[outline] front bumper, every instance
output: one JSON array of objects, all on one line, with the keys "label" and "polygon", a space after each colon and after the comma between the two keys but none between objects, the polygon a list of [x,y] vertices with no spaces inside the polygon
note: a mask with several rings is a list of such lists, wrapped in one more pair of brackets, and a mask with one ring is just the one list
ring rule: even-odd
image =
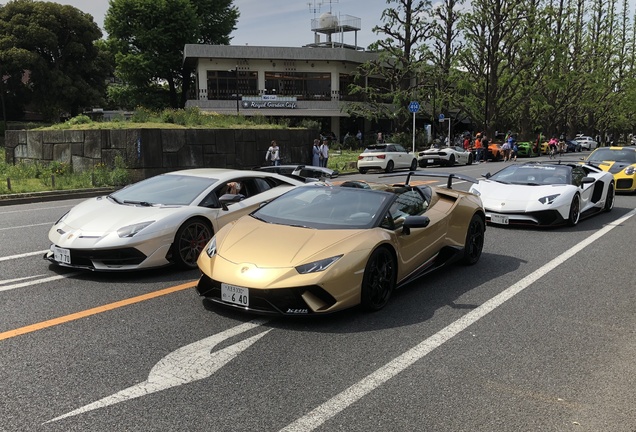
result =
[{"label": "front bumper", "polygon": [[203,273],[198,282],[196,288],[199,295],[205,297],[206,301],[226,307],[263,315],[272,315],[303,316],[329,313],[332,306],[336,304],[336,299],[318,285],[289,288],[267,289],[257,289],[249,288],[249,307],[242,306],[226,302],[221,299],[221,282],[212,279]]}]

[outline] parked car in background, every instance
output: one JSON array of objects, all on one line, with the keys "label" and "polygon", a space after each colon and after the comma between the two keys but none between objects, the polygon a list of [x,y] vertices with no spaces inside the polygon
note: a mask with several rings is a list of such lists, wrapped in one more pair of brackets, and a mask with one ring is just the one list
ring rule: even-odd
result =
[{"label": "parked car in background", "polygon": [[580,147],[584,150],[593,150],[597,148],[598,144],[596,140],[589,136],[580,135],[576,135],[575,140],[582,146]]},{"label": "parked car in background", "polygon": [[517,143],[518,147],[518,157],[535,157],[540,155],[538,151],[534,148],[536,143],[532,142],[526,141],[522,141]]},{"label": "parked car in background", "polygon": [[593,151],[585,160],[587,164],[595,166],[613,175],[616,183],[616,192],[632,193],[636,192],[636,148],[632,147],[602,147]]},{"label": "parked car in background", "polygon": [[473,155],[471,151],[466,150],[462,147],[458,146],[451,146],[438,149],[436,148],[432,148],[418,152],[418,164],[420,167],[424,167],[432,165],[453,166],[457,163],[460,164],[470,165],[473,161]]},{"label": "parked car in background", "polygon": [[333,170],[325,167],[297,164],[291,164],[289,165],[270,166],[256,167],[253,169],[257,170],[276,173],[293,178],[297,180],[308,182],[320,181],[332,179],[338,177],[339,173],[337,170]]},{"label": "parked car in background", "polygon": [[566,151],[569,152],[581,152],[582,148],[581,143],[575,140],[566,140]]},{"label": "parked car in background", "polygon": [[370,170],[383,170],[388,173],[396,169],[409,169],[413,171],[417,170],[418,160],[416,155],[406,150],[402,145],[394,143],[385,143],[381,144],[374,144],[368,145],[362,153],[358,156],[357,165],[358,171],[363,174]]}]

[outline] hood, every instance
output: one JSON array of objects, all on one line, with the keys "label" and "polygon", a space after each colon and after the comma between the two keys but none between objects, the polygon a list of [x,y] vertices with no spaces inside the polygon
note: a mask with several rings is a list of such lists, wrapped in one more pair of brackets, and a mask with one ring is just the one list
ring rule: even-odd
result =
[{"label": "hood", "polygon": [[592,162],[596,165],[603,170],[612,174],[618,173],[622,171],[626,168],[633,164],[625,162],[615,161],[604,161],[602,162]]},{"label": "hood", "polygon": [[234,263],[258,263],[261,268],[272,268],[291,267],[317,259],[326,258],[353,250],[358,243],[350,240],[369,230],[321,230],[266,223],[246,215],[235,223],[225,227],[217,234],[217,249],[220,256]]},{"label": "hood", "polygon": [[481,180],[478,184],[471,187],[471,191],[477,190],[485,208],[492,211],[503,212],[511,212],[526,211],[529,206],[534,206],[538,199],[546,196],[559,194],[560,196],[565,192],[565,188],[574,187],[569,185],[545,185],[539,186],[517,185],[507,185],[488,180]]},{"label": "hood", "polygon": [[71,210],[63,222],[66,226],[72,229],[80,229],[84,232],[103,233],[115,231],[120,228],[138,223],[150,221],[157,221],[181,210],[184,207],[146,207],[130,205],[121,205],[114,202],[105,197],[98,197],[83,202],[71,209]]}]

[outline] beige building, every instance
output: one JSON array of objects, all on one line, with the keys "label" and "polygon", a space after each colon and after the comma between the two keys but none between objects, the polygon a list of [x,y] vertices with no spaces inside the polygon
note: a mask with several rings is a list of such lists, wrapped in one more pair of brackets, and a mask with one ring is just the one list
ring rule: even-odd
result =
[{"label": "beige building", "polygon": [[[339,138],[348,133],[355,135],[357,130],[368,131],[377,126],[358,118],[352,118],[343,110],[344,104],[360,102],[359,96],[348,95],[347,87],[354,82],[353,73],[360,64],[377,58],[377,54],[343,42],[345,33],[356,32],[356,41],[360,19],[348,16],[338,18],[324,13],[320,18],[312,20],[314,43],[301,47],[277,47],[187,44],[184,49],[184,62],[191,65],[196,72],[196,85],[185,107],[195,106],[205,111],[248,116],[287,117],[294,123],[308,117],[321,122],[324,130],[333,131]],[[374,85],[368,78],[363,85]],[[340,42],[333,41],[340,35]],[[321,41],[321,35],[325,36],[326,40]]]}]

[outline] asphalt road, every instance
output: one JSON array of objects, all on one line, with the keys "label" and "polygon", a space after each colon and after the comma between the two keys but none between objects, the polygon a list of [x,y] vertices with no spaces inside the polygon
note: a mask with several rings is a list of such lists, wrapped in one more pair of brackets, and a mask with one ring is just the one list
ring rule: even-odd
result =
[{"label": "asphalt road", "polygon": [[[0,431],[555,431],[636,431],[636,294],[633,268],[636,196],[619,196],[613,211],[581,221],[577,227],[543,230],[488,227],[483,257],[474,267],[453,266],[423,278],[396,292],[388,306],[378,313],[364,313],[356,309],[313,319],[265,319],[222,310],[206,311],[192,286],[199,272],[167,269],[127,274],[76,272],[49,265],[42,257],[49,244],[46,234],[53,222],[80,199],[0,207]],[[461,172],[476,177],[504,166],[502,162],[432,170]]]}]

